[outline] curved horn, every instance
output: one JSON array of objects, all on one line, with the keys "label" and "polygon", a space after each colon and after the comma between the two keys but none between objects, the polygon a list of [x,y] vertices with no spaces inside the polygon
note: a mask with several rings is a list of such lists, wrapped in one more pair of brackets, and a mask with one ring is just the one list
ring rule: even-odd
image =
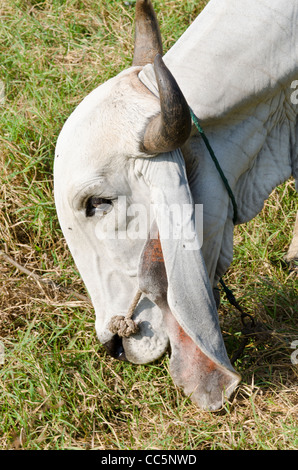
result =
[{"label": "curved horn", "polygon": [[161,109],[161,113],[153,117],[149,122],[145,130],[144,137],[142,144],[142,150],[149,154],[163,153],[171,151],[183,145],[190,135],[191,129],[191,119],[189,107],[175,79],[164,63],[159,53],[155,58],[154,63],[154,68],[159,91]]},{"label": "curved horn", "polygon": [[135,24],[135,42],[133,64],[135,66],[143,66],[149,63],[152,63],[157,53],[162,54],[162,43],[160,31],[156,15],[150,0],[137,0],[136,5]]}]

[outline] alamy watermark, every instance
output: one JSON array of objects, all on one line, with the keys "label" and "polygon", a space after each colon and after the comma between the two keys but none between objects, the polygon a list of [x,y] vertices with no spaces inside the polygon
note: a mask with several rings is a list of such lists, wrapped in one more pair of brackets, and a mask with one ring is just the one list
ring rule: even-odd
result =
[{"label": "alamy watermark", "polygon": [[159,237],[164,240],[182,240],[185,249],[196,250],[202,248],[203,238],[203,204],[150,204],[149,206],[141,204],[128,204],[126,196],[119,196],[115,210],[111,210],[109,214],[103,213],[103,217],[99,217],[95,230],[96,237],[101,240],[123,240],[127,239],[134,240],[147,240],[148,236],[152,239]]}]

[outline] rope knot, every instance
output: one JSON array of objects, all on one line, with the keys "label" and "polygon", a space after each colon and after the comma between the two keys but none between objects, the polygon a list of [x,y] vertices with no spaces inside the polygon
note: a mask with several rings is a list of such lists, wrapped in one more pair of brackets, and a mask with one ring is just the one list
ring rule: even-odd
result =
[{"label": "rope knot", "polygon": [[114,334],[116,334],[121,337],[129,337],[129,336],[138,332],[139,328],[138,326],[132,318],[128,318],[121,315],[113,316],[108,326],[109,330]]},{"label": "rope knot", "polygon": [[135,296],[126,316],[118,315],[114,316],[111,320],[108,325],[108,329],[114,334],[116,334],[120,337],[128,337],[133,334],[137,333],[139,331],[139,327],[132,318],[135,309],[140,299],[142,293],[139,289]]}]

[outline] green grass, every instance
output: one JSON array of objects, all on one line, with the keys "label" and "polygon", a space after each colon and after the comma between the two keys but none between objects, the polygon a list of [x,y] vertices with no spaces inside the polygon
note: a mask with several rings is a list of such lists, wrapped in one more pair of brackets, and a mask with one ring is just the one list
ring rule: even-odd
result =
[{"label": "green grass", "polygon": [[[118,362],[108,357],[96,339],[93,309],[88,301],[79,300],[63,291],[30,279],[6,260],[0,258],[0,339],[5,345],[5,362],[0,367],[0,448],[53,449],[297,449],[297,367],[290,364],[291,342],[297,339],[297,274],[284,264],[283,257],[289,244],[296,211],[294,185],[291,180],[273,192],[261,215],[235,231],[235,260],[225,279],[247,311],[272,333],[251,339],[236,366],[244,378],[231,402],[221,411],[213,414],[200,411],[175,387],[170,378],[167,356],[153,364],[141,366]],[[0,79],[5,85],[6,102],[1,105],[0,132],[0,226],[1,250],[23,266],[42,277],[81,294],[86,293],[62,236],[54,208],[52,172],[54,148],[58,134],[66,118],[82,98],[96,86],[131,64],[133,45],[133,27],[134,5],[126,6],[123,1],[79,0],[25,1],[3,0],[0,7],[1,21]],[[155,3],[167,51],[207,2],[163,0]],[[220,319],[229,355],[237,349],[241,340],[239,316],[223,297]]]}]

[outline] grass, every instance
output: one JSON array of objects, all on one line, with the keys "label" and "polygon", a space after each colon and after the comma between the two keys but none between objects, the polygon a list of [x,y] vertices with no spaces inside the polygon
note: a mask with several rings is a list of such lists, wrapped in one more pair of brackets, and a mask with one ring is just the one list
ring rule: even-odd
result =
[{"label": "grass", "polygon": [[[5,348],[5,362],[0,367],[0,449],[269,449],[298,449],[297,414],[297,367],[290,362],[291,344],[297,337],[297,274],[284,264],[283,257],[289,244],[296,211],[293,180],[274,190],[261,215],[235,231],[235,259],[225,279],[246,310],[271,332],[251,339],[235,366],[244,377],[234,397],[219,413],[208,413],[198,410],[173,384],[169,374],[167,356],[151,365],[139,366],[115,361],[107,356],[95,336],[93,310],[89,302],[26,275],[2,257],[0,267],[0,338]],[[133,2],[92,0],[36,1],[2,0],[0,8],[1,22],[0,79],[5,85],[5,103],[1,104],[0,162],[0,224],[1,250],[44,280],[53,280],[61,287],[85,294],[84,287],[72,261],[58,225],[53,198],[52,164],[56,139],[64,121],[80,100],[98,84],[130,65],[133,47]],[[167,50],[207,2],[163,0],[155,3]],[[239,346],[241,325],[237,313],[223,297],[220,318],[229,355]]]}]

